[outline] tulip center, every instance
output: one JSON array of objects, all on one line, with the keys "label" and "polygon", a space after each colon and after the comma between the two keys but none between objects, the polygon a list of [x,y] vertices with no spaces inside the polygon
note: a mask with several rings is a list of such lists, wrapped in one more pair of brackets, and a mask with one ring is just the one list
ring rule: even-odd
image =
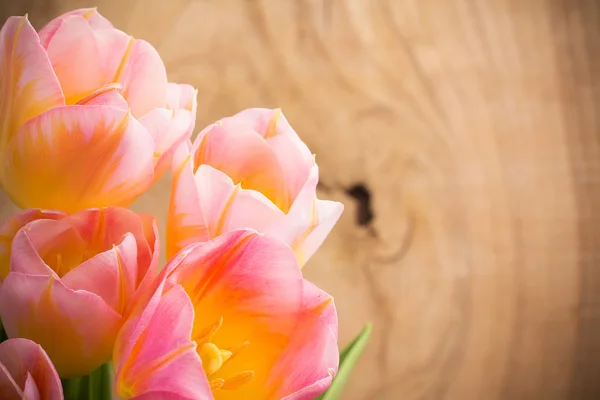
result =
[{"label": "tulip center", "polygon": [[235,356],[241,352],[243,348],[250,344],[248,341],[239,344],[239,345],[226,349],[219,348],[216,344],[212,342],[213,337],[221,327],[223,323],[223,317],[220,317],[217,321],[205,329],[196,337],[197,351],[202,361],[203,368],[209,381],[210,387],[213,393],[220,391],[232,391],[237,389],[249,382],[253,378],[255,374],[253,370],[243,370],[225,377],[218,377],[216,376],[226,362],[230,362]]}]

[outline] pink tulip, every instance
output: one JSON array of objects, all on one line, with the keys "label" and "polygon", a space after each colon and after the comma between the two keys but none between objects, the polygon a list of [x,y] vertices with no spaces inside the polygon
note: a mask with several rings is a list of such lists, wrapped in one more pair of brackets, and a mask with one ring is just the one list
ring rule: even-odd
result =
[{"label": "pink tulip", "polygon": [[46,353],[41,346],[27,339],[17,338],[0,343],[0,392],[2,400],[63,400],[63,393],[59,377]]},{"label": "pink tulip", "polygon": [[115,389],[119,397],[141,399],[272,399],[309,400],[325,391],[336,373],[339,361],[337,344],[337,317],[332,298],[302,278],[293,251],[284,243],[249,230],[234,230],[226,233],[210,241],[193,244],[174,257],[140,299],[118,336],[113,357],[116,374]]},{"label": "pink tulip", "polygon": [[318,168],[309,150],[294,131],[279,110],[249,109],[209,126],[200,133],[192,146],[187,143],[178,150],[174,158],[174,177],[167,231],[167,253],[169,257],[189,244],[199,241],[206,241],[232,229],[241,228],[252,228],[262,233],[282,239],[294,249],[300,266],[304,264],[322,243],[340,216],[344,206],[340,203],[316,199]]},{"label": "pink tulip", "polygon": [[10,270],[0,288],[0,318],[9,337],[24,337],[39,343],[45,349],[61,377],[71,377],[87,374],[110,358],[117,333],[131,307],[132,300],[138,288],[145,282],[151,282],[157,273],[158,235],[154,219],[149,216],[141,216],[122,208],[88,209],[59,219],[38,219],[28,223],[16,234],[12,242]]},{"label": "pink tulip", "polygon": [[164,65],[155,49],[147,42],[135,39],[115,28],[94,9],[81,9],[64,14],[53,20],[37,33],[25,17],[10,17],[0,31],[0,157],[0,183],[15,203],[22,208],[47,208],[73,212],[92,207],[125,206],[146,190],[169,166],[175,149],[191,135],[195,122],[196,92],[191,86],[168,83]]}]

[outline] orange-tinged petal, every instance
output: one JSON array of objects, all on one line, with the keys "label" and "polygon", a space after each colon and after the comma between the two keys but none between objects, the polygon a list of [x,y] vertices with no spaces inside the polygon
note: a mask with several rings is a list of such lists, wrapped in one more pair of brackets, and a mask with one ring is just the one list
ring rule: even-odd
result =
[{"label": "orange-tinged petal", "polygon": [[190,143],[183,143],[174,154],[173,161],[173,172],[171,198],[168,212],[167,231],[166,237],[167,245],[166,254],[168,259],[172,258],[178,251],[191,244],[200,241],[205,241],[210,239],[208,227],[204,220],[201,209],[200,200],[200,194],[194,180],[193,164],[190,158]]},{"label": "orange-tinged petal", "polygon": [[141,40],[133,40],[127,53],[121,63],[121,68],[117,72],[115,80],[119,82],[123,85],[123,95],[129,104],[132,114],[137,118],[141,117],[154,108],[165,107],[167,98],[167,77],[165,67],[158,53],[148,42]]},{"label": "orange-tinged petal", "polygon": [[39,219],[50,219],[57,220],[63,218],[68,214],[58,211],[35,209],[28,209],[20,212],[5,221],[0,227],[0,284],[10,270],[11,247],[14,237],[21,228],[30,222]]},{"label": "orange-tinged petal", "polygon": [[40,399],[45,400],[63,400],[63,393],[61,383],[55,369],[43,348],[38,344],[30,340],[21,338],[15,338],[0,343],[0,392],[4,400]]},{"label": "orange-tinged petal", "polygon": [[267,382],[271,369],[290,341],[302,303],[302,281],[301,274],[291,249],[281,241],[261,236],[250,230],[236,230],[224,234],[208,242],[195,244],[183,251],[188,253],[177,269],[176,281],[182,285],[194,305],[195,315],[194,329],[192,335],[197,340],[201,340],[205,329],[221,318],[223,322],[210,341],[221,349],[231,349],[245,342],[249,342],[235,357],[225,363],[210,379],[229,379],[245,371],[253,371],[253,378],[234,390],[220,390],[215,395],[216,399],[264,398]]},{"label": "orange-tinged petal", "polygon": [[196,151],[194,155],[194,163],[196,167],[202,164],[207,164],[221,171],[231,178],[235,184],[241,184],[242,188],[255,190],[261,192],[283,211],[287,212],[289,204],[285,190],[285,177],[276,156],[262,137],[256,132],[245,126],[240,126],[234,130],[229,126],[225,127],[218,124],[213,124],[204,135],[197,137],[195,145]]},{"label": "orange-tinged petal", "polygon": [[81,290],[97,294],[116,312],[123,315],[130,306],[130,302],[134,295],[138,280],[136,240],[129,232],[121,242],[110,250],[100,253],[82,263],[62,277],[62,284],[73,290]]},{"label": "orange-tinged petal", "polygon": [[[2,162],[7,145],[17,130],[27,121],[54,107],[65,104],[61,89],[44,49],[40,44],[38,35],[26,17],[10,17],[0,31],[0,162]],[[4,171],[0,167],[0,178]]]},{"label": "orange-tinged petal", "polygon": [[108,78],[104,76],[99,50],[97,46],[94,32],[86,19],[80,15],[74,15],[63,20],[53,36],[47,47],[47,53],[60,84],[67,104],[74,104],[104,85]]},{"label": "orange-tinged petal", "polygon": [[283,171],[288,204],[292,203],[308,178],[313,162],[313,157],[310,151],[291,126],[279,109],[250,108],[242,111],[231,117],[222,119],[221,122],[226,130],[230,124],[232,130],[239,126],[249,126],[262,136],[275,154]]},{"label": "orange-tinged petal", "polygon": [[4,281],[0,293],[0,316],[9,337],[24,337],[39,343],[45,350],[55,366],[60,376],[64,378],[84,375],[89,373],[109,359],[122,318],[97,295],[83,291],[74,291],[66,287],[52,276],[28,275],[12,271]]},{"label": "orange-tinged petal", "polygon": [[104,29],[109,29],[113,28],[112,24],[105,18],[98,13],[96,8],[86,8],[69,11],[52,20],[39,31],[40,42],[44,48],[48,48],[49,43],[63,23],[71,17],[74,16],[81,16],[85,18],[89,25],[93,30]]},{"label": "orange-tinged petal", "polygon": [[146,274],[151,275],[152,279],[156,276],[158,267],[159,245],[158,231],[155,220],[152,216],[143,214],[139,215],[128,209],[117,207],[108,207],[101,209],[90,209],[67,216],[64,221],[76,228],[83,239],[94,254],[110,250],[116,245],[120,245],[130,233],[135,240],[136,249],[127,253],[132,254],[137,254],[137,271],[138,278],[134,281],[137,287]]},{"label": "orange-tinged petal", "polygon": [[5,173],[5,190],[17,205],[23,208],[36,207],[63,210],[71,213],[86,208],[97,207],[127,205],[148,188],[153,183],[153,140],[144,127],[124,110],[106,106],[70,106],[55,108],[30,121],[21,128],[9,145],[4,165]]}]

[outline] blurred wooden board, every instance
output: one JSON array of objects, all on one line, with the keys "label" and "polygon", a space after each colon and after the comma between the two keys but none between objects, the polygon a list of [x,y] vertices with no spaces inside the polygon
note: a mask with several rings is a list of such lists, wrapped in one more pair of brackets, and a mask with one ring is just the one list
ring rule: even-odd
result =
[{"label": "blurred wooden board", "polygon": [[[305,269],[307,276],[335,296],[340,316],[340,343],[345,344],[368,321],[374,321],[374,338],[343,397],[348,400],[477,399],[600,399],[600,210],[600,82],[600,2],[593,0],[136,0],[58,1],[25,0],[1,3],[2,17],[28,12],[36,27],[68,9],[94,5],[119,28],[154,44],[165,61],[171,81],[187,82],[199,88],[198,128],[246,107],[279,107],[315,153],[321,169],[321,196],[345,202],[347,210],[329,239]],[[136,203],[136,209],[158,213],[163,224],[170,186],[167,178]],[[357,202],[346,190],[363,183],[371,194],[374,218],[366,227],[357,223]]]}]

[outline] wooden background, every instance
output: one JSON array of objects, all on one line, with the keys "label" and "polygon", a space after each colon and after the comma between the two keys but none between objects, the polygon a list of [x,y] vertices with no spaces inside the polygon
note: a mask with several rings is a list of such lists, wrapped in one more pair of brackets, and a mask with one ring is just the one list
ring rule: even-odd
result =
[{"label": "wooden background", "polygon": [[[166,63],[171,80],[190,83],[199,88],[198,128],[249,106],[280,107],[317,156],[321,169],[321,196],[345,202],[346,211],[337,227],[305,270],[308,277],[336,296],[341,325],[340,344],[345,344],[369,320],[375,324],[373,339],[343,396],[343,400],[484,399],[600,399],[600,169],[600,0],[261,0],[18,0],[1,2],[0,17],[28,12],[37,27],[67,9],[94,5],[118,27],[155,45]],[[166,178],[135,204],[136,209],[164,215],[170,186]],[[370,203],[355,189],[363,184],[370,194]],[[5,199],[2,215],[11,211]]]}]

